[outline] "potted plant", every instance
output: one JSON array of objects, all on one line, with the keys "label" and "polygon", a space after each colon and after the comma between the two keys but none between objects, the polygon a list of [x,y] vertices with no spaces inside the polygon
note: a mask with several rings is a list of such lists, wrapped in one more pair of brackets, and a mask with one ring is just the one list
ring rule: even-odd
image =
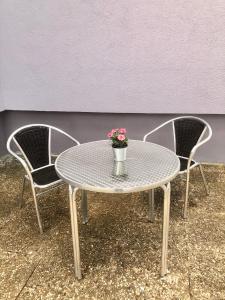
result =
[{"label": "potted plant", "polygon": [[116,128],[118,129],[113,129],[107,134],[108,138],[110,138],[112,142],[112,146],[114,154],[114,160],[117,161],[125,161],[126,159],[126,154],[128,143],[128,139],[126,135],[127,132],[125,128]]}]

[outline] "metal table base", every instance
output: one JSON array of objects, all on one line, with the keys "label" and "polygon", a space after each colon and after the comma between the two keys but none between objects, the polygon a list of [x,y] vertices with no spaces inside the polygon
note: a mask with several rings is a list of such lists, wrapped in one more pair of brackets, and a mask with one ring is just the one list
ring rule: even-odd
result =
[{"label": "metal table base", "polygon": [[[78,279],[82,279],[81,266],[80,254],[79,237],[78,222],[77,215],[77,209],[76,196],[78,189],[71,186],[69,186],[69,193],[70,209],[71,219],[72,237],[73,245],[74,261],[74,265],[75,275]],[[168,246],[169,219],[170,207],[170,194],[171,190],[170,183],[161,186],[164,192],[163,220],[163,224],[162,245],[161,272],[160,273],[163,278],[168,272],[167,264]]]}]

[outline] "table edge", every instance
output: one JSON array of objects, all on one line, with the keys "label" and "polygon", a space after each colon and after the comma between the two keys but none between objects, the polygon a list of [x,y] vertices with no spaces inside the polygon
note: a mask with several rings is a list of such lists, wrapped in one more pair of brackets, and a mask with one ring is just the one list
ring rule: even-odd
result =
[{"label": "table edge", "polygon": [[154,144],[166,149],[174,153],[177,158],[178,162],[179,162],[178,167],[176,171],[173,175],[166,178],[162,181],[154,184],[144,185],[146,186],[136,187],[132,188],[132,187],[120,189],[115,188],[106,188],[98,187],[87,185],[76,184],[76,183],[71,181],[71,180],[65,178],[60,172],[57,167],[57,162],[61,155],[68,151],[72,148],[76,147],[80,147],[82,145],[97,142],[108,141],[106,140],[101,140],[97,141],[94,141],[86,143],[85,143],[71,147],[62,152],[57,158],[55,162],[55,168],[58,176],[65,182],[71,186],[83,190],[95,192],[108,193],[128,193],[139,192],[149,190],[156,188],[161,187],[173,180],[178,174],[180,170],[180,163],[179,159],[176,154],[176,153],[171,150],[170,149],[155,143],[147,142],[149,141],[135,140],[131,140],[145,143]]}]

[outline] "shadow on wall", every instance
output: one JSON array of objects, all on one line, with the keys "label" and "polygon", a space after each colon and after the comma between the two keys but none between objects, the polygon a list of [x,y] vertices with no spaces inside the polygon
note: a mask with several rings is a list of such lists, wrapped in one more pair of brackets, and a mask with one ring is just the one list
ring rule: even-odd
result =
[{"label": "shadow on wall", "polygon": [[[118,127],[124,127],[128,129],[128,138],[141,140],[146,133],[162,123],[178,115],[167,115],[132,114],[114,114],[92,113],[62,112],[40,112],[18,111],[6,111],[0,113],[0,137],[1,141],[0,152],[2,154],[6,153],[5,145],[7,138],[13,130],[21,126],[32,123],[47,123],[62,129],[69,133],[82,143],[95,140],[106,139],[106,134],[111,128]],[[200,149],[197,155],[197,159],[201,161],[211,162],[215,163],[220,162],[225,162],[225,156],[224,152],[225,146],[225,115],[200,115],[200,117],[208,121],[212,128],[213,132],[213,136],[211,140]],[[151,137],[151,141],[165,146],[173,150],[173,143],[172,128],[169,127],[162,130],[156,135]],[[70,146],[70,144],[67,145],[65,141],[57,139],[56,150],[59,151],[64,149]]]},{"label": "shadow on wall", "polygon": [[2,154],[6,153],[6,144],[5,129],[6,129],[4,123],[4,118],[5,114],[4,112],[0,112],[0,154]]}]

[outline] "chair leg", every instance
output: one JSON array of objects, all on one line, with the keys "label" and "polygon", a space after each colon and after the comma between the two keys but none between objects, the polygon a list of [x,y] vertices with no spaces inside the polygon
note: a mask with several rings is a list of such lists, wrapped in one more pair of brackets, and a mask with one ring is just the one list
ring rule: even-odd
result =
[{"label": "chair leg", "polygon": [[154,202],[154,189],[153,189],[149,191],[149,221],[153,223],[155,220],[154,205],[155,207]]},{"label": "chair leg", "polygon": [[187,216],[188,203],[189,187],[190,171],[191,170],[188,170],[187,173],[186,185],[185,200],[184,207],[183,216],[186,220]]},{"label": "chair leg", "polygon": [[83,190],[80,192],[82,193],[81,200],[81,207],[83,220],[83,224],[87,224],[88,222],[88,208],[87,195],[87,191]]},{"label": "chair leg", "polygon": [[202,166],[200,163],[199,166],[200,171],[203,181],[205,189],[207,195],[209,195],[209,191],[207,183],[205,177]]},{"label": "chair leg", "polygon": [[19,201],[19,206],[21,209],[24,205],[24,197],[23,199],[24,195],[26,181],[26,177],[24,175],[22,187],[21,199],[20,197],[18,203]]},{"label": "chair leg", "polygon": [[35,193],[35,189],[32,185],[32,192],[34,200],[36,212],[38,221],[39,229],[41,234],[43,234],[43,229],[40,215],[38,206],[36,192]]}]

